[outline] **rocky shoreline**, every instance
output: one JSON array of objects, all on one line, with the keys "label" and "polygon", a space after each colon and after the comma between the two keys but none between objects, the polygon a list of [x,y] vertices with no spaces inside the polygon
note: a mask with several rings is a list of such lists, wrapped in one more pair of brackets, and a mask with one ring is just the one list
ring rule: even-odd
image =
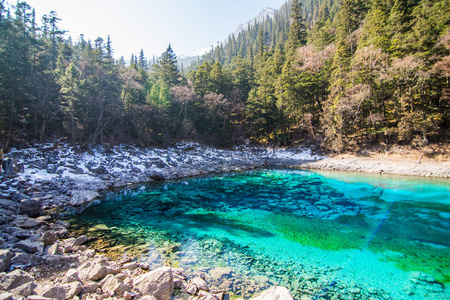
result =
[{"label": "rocky shoreline", "polygon": [[341,155],[303,164],[300,167],[304,169],[331,171],[360,172],[376,174],[384,174],[410,176],[444,178],[450,178],[450,161],[446,160],[438,161],[434,159],[424,158],[420,157],[416,158],[378,154],[371,157],[364,157],[352,155]]},{"label": "rocky shoreline", "polygon": [[[151,266],[145,263],[138,263],[133,256],[116,261],[111,260],[94,249],[89,249],[85,245],[91,238],[86,236],[77,236],[70,230],[70,224],[52,217],[52,213],[73,208],[80,210],[109,190],[148,182],[198,176],[267,167],[296,167],[328,170],[365,171],[376,173],[389,173],[397,166],[390,161],[347,157],[327,158],[315,155],[306,149],[269,151],[260,148],[244,147],[233,150],[219,150],[192,143],[184,143],[168,149],[141,149],[130,146],[105,147],[82,149],[62,143],[56,143],[21,149],[14,149],[5,156],[3,176],[0,183],[0,273],[0,299],[171,299],[230,299],[230,292],[223,283],[233,281],[233,271],[227,268],[201,269],[186,275],[186,269],[163,267],[150,270]],[[401,172],[393,174],[450,177],[448,163],[435,165],[419,161],[416,165],[410,162],[410,168],[397,168]],[[256,299],[292,299],[288,289],[272,286]],[[306,293],[301,299],[311,299]],[[261,289],[255,289],[253,298]]]},{"label": "rocky shoreline", "polygon": [[[51,212],[72,208],[79,209],[98,198],[102,192],[146,182],[190,177],[267,167],[293,165],[320,158],[305,150],[272,152],[264,149],[245,147],[234,150],[218,150],[192,143],[178,144],[175,148],[163,149],[140,149],[129,146],[81,149],[62,143],[54,143],[23,149],[14,149],[6,155],[3,163],[4,171],[0,186],[0,273],[0,299],[168,299],[173,295],[178,299],[228,299],[227,290],[210,290],[202,273],[185,275],[181,269],[166,267],[150,270],[148,264],[140,264],[129,258],[124,261],[114,261],[83,245],[91,239],[86,236],[74,236],[68,223],[52,218]],[[281,287],[272,287],[256,299],[271,299],[279,296],[283,299],[291,299],[289,291]],[[222,280],[231,276],[231,270],[215,269],[211,271],[216,277],[209,280]]]}]

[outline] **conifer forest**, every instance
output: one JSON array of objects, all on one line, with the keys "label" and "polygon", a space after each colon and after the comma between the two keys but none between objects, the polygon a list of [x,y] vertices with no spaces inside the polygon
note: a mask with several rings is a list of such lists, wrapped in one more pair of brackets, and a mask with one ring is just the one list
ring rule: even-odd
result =
[{"label": "conifer forest", "polygon": [[5,149],[24,142],[43,142],[57,137],[76,144],[127,143],[143,146],[166,146],[178,141],[196,141],[219,147],[229,147],[247,142],[276,146],[299,144],[315,145],[333,152],[357,151],[374,144],[422,146],[450,142],[450,0],[291,0],[276,11],[275,16],[253,24],[214,47],[189,66],[179,66],[175,50],[170,45],[157,59],[149,60],[143,50],[130,58],[115,57],[110,35],[87,41],[83,36],[68,38],[61,27],[57,12],[51,11],[40,20],[36,20],[35,11],[25,1],[8,8],[4,0],[0,0],[0,145]]}]

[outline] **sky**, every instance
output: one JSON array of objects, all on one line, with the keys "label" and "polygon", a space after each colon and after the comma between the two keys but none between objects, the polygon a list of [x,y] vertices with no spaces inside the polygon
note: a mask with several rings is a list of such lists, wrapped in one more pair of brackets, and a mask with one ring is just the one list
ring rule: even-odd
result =
[{"label": "sky", "polygon": [[[40,22],[42,15],[55,11],[60,19],[59,28],[69,31],[66,37],[71,36],[74,41],[79,40],[80,34],[84,34],[85,39],[93,41],[98,37],[102,37],[105,41],[110,34],[116,60],[122,56],[128,61],[132,54],[138,55],[142,47],[146,58],[158,56],[165,51],[170,42],[177,56],[188,55],[200,49],[214,45],[219,41],[224,41],[230,33],[234,32],[239,24],[243,24],[256,16],[266,7],[278,8],[288,0],[125,0],[24,0],[36,10],[36,19]],[[15,0],[7,0],[11,4],[15,4]]]}]

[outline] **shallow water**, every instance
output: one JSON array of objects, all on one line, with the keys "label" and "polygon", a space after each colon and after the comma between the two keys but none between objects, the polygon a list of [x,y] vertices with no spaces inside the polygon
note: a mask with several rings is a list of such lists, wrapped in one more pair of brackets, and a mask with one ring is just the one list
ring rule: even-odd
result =
[{"label": "shallow water", "polygon": [[[288,287],[296,299],[307,292],[313,299],[370,299],[450,299],[450,180],[441,179],[408,178],[396,176],[372,176],[350,173],[301,171],[297,170],[265,170],[259,171],[160,183],[109,194],[102,202],[88,208],[71,220],[76,231],[99,237],[94,246],[110,250],[110,255],[127,254],[156,265],[165,263],[186,268],[229,266],[240,276],[253,279],[262,288],[276,284]],[[235,292],[247,296],[245,289],[236,288]]]}]

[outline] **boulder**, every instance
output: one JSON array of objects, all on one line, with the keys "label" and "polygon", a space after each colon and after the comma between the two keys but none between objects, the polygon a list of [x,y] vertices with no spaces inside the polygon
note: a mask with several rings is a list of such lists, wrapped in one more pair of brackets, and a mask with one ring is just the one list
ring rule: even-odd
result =
[{"label": "boulder", "polygon": [[43,291],[42,296],[55,299],[72,299],[80,293],[82,289],[82,287],[81,283],[77,282],[73,282],[67,284],[54,286],[50,288]]},{"label": "boulder", "polygon": [[31,295],[36,294],[35,291],[34,291],[37,286],[36,283],[32,282],[28,282],[28,283],[22,285],[10,291],[15,295],[17,295],[27,297]]},{"label": "boulder", "polygon": [[99,196],[98,192],[92,191],[82,190],[79,190],[72,192],[72,196],[70,202],[71,206],[78,206],[92,202],[95,199]]},{"label": "boulder", "polygon": [[103,279],[100,283],[101,288],[104,293],[113,294],[117,296],[123,296],[124,292],[131,292],[131,288],[123,283],[123,280],[120,278],[118,278],[122,276],[116,276],[116,277],[111,274],[108,275],[108,276]]},{"label": "boulder", "polygon": [[74,282],[78,282],[80,281],[79,276],[79,274],[77,270],[75,269],[69,269],[66,273],[65,278],[66,276],[66,282],[69,283]]},{"label": "boulder", "polygon": [[17,253],[11,260],[11,266],[17,266],[22,267],[27,266],[25,267],[36,266],[41,264],[45,261],[44,260],[41,256],[33,254],[25,253]]},{"label": "boulder", "polygon": [[114,287],[119,283],[122,283],[123,281],[116,278],[114,275],[110,274],[109,274],[100,282],[100,286],[103,292],[106,293],[112,292]]},{"label": "boulder", "polygon": [[13,236],[19,239],[24,240],[22,239],[27,239],[31,237],[31,233],[29,230],[25,230],[17,227],[11,227],[7,229],[7,232]]},{"label": "boulder", "polygon": [[91,282],[82,286],[82,290],[81,293],[83,294],[96,293],[97,289],[101,288],[99,287],[101,286],[97,283],[93,283]]},{"label": "boulder", "polygon": [[53,244],[57,239],[57,237],[54,231],[47,231],[39,238],[39,242],[40,241],[44,243],[44,246],[48,246]]},{"label": "boulder", "polygon": [[2,163],[3,171],[4,176],[11,178],[16,177],[17,175],[14,169],[13,163],[12,159],[8,158],[4,159],[3,159]]},{"label": "boulder", "polygon": [[18,219],[12,222],[14,226],[24,229],[30,229],[35,228],[40,226],[45,223],[32,218],[29,218],[25,219]]},{"label": "boulder", "polygon": [[0,272],[4,272],[8,270],[11,264],[11,259],[13,256],[12,252],[10,250],[6,250],[0,249]]},{"label": "boulder", "polygon": [[196,277],[189,281],[190,285],[196,285],[199,290],[203,290],[204,291],[209,292],[209,288],[205,280],[200,277]]},{"label": "boulder", "polygon": [[134,262],[129,262],[131,263],[127,263],[122,266],[123,269],[126,269],[131,270],[136,269],[139,265],[138,263]]},{"label": "boulder", "polygon": [[103,280],[107,275],[112,274],[116,274],[120,272],[120,269],[113,265],[112,265],[106,261],[102,260],[103,261],[98,261],[88,262],[79,267],[80,272],[79,275],[82,280],[85,279],[92,281]]},{"label": "boulder", "polygon": [[42,242],[32,241],[29,239],[18,242],[18,243],[15,244],[14,248],[18,248],[26,252],[27,253],[33,254],[36,253],[42,253],[43,251],[44,245]]},{"label": "boulder", "polygon": [[62,255],[64,253],[64,249],[60,244],[59,242],[55,242],[57,243],[53,243],[46,251],[48,255]]},{"label": "boulder", "polygon": [[23,215],[26,215],[30,217],[37,217],[39,216],[41,212],[41,208],[42,204],[40,200],[38,199],[23,199],[20,203],[19,209],[19,213]]},{"label": "boulder", "polygon": [[138,289],[143,296],[148,295],[154,296],[159,300],[169,300],[173,292],[173,276],[172,271],[170,267],[162,267],[155,270],[137,277],[134,281],[134,287]]},{"label": "boulder", "polygon": [[82,235],[82,236],[77,237],[75,242],[74,245],[75,246],[80,246],[87,242],[89,239],[86,235]]},{"label": "boulder", "polygon": [[274,286],[262,292],[263,293],[258,296],[259,297],[251,298],[251,300],[293,300],[293,299],[288,289],[284,287],[278,286]]},{"label": "boulder", "polygon": [[7,274],[0,279],[0,288],[4,290],[8,290],[8,291],[16,288],[24,284],[34,281],[34,278],[29,274],[21,270],[17,269]]}]

